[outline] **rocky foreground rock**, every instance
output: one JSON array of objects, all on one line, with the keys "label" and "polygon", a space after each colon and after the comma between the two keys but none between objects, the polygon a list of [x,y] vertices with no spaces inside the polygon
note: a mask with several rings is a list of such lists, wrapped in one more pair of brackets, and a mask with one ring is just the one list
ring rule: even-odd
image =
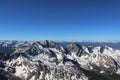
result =
[{"label": "rocky foreground rock", "polygon": [[[8,52],[2,51],[3,47],[4,44],[0,45],[0,48],[2,48],[0,52],[0,80],[120,80],[120,50],[115,50],[111,48],[106,46],[96,47],[88,46],[84,46],[77,44],[71,44],[65,47],[55,42],[47,40],[43,41],[31,42],[27,44],[26,43],[20,44],[13,44],[18,46],[13,46],[12,43],[10,44],[9,45],[9,49],[11,49],[11,52]],[[7,43],[6,45],[6,50],[7,48]],[[11,45],[13,47],[11,48],[10,47]]]}]

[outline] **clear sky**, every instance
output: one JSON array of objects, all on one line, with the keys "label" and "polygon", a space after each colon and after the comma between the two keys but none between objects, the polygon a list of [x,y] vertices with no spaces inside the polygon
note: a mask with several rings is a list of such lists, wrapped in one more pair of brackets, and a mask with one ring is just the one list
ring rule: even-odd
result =
[{"label": "clear sky", "polygon": [[5,40],[43,40],[47,39],[52,40],[120,40],[120,0],[0,0],[0,39]]}]

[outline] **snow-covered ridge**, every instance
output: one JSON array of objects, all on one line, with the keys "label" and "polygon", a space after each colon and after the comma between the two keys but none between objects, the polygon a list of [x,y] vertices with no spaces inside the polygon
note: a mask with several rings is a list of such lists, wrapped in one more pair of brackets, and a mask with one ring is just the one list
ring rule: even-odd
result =
[{"label": "snow-covered ridge", "polygon": [[[44,40],[46,41],[28,42],[18,42],[14,43],[14,46],[17,45],[13,50],[11,53],[7,54],[8,53],[3,53],[2,49],[0,51],[1,52],[0,57],[1,61],[0,66],[3,70],[8,72],[13,75],[18,77],[22,79],[20,80],[102,80],[120,80],[120,50],[116,50],[110,47],[106,46],[100,46],[96,47],[90,46],[84,46],[77,44],[72,44],[65,46],[63,46],[59,44],[56,42],[48,40]],[[11,42],[5,42],[5,45],[8,46],[13,46]],[[1,46],[3,47],[4,44],[1,44],[0,45]],[[0,75],[3,75],[3,76],[5,75],[1,74]],[[5,41],[1,42],[3,43]],[[12,50],[11,47],[10,50]],[[116,78],[113,77],[116,76]]]}]

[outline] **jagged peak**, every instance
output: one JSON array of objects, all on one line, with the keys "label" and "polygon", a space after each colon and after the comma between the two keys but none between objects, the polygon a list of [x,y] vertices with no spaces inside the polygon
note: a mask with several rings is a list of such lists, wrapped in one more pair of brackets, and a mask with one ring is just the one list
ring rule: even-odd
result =
[{"label": "jagged peak", "polygon": [[[85,80],[87,79],[89,80],[89,74],[85,71],[88,71],[92,73],[90,74],[96,73],[98,74],[93,74],[96,75],[101,75],[101,73],[106,73],[103,75],[111,75],[116,74],[117,71],[119,75],[119,70],[120,70],[119,66],[120,62],[119,63],[120,56],[119,58],[120,52],[120,51],[117,51],[117,52],[113,49],[107,46],[101,46],[95,47],[91,46],[83,46],[79,44],[74,43],[64,47],[58,43],[53,41],[47,40],[44,41],[38,41],[26,46],[27,47],[17,47],[14,52],[15,53],[10,54],[10,57],[8,61],[5,61],[5,66],[6,71],[9,70],[14,73],[12,73],[12,74],[20,77],[25,80],[29,80],[36,79],[34,80],[41,79],[45,80],[48,79],[57,79],[55,80],[61,79],[65,79],[70,78],[67,80],[74,80],[72,79],[81,80],[81,79]],[[83,79],[83,75],[87,78]],[[103,80],[107,80],[106,76]],[[14,69],[17,70],[15,73]],[[8,68],[7,70],[6,68],[7,66]],[[92,78],[92,80],[95,79],[93,78]],[[93,75],[91,76],[94,77]],[[87,73],[87,75],[85,74]],[[111,79],[113,80],[113,78]],[[68,54],[69,53],[71,54]]]}]

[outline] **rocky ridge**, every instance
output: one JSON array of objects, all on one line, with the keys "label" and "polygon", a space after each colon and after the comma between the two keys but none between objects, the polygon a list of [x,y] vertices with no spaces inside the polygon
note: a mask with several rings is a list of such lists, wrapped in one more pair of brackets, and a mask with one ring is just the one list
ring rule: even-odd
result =
[{"label": "rocky ridge", "polygon": [[[1,58],[0,67],[0,79],[5,78],[2,80],[20,80],[18,79],[25,80],[114,80],[120,80],[120,50],[114,50],[114,49],[107,46],[97,47],[88,46],[84,46],[77,44],[71,44],[65,47],[53,41],[46,40],[44,41],[39,41],[25,44],[25,43],[21,44],[20,46],[14,47],[14,50],[10,53],[4,53],[1,48],[0,60]],[[14,79],[10,79],[12,78],[4,75],[12,75]],[[14,45],[18,45],[20,44],[16,44]],[[3,42],[2,45],[4,45]]]}]

